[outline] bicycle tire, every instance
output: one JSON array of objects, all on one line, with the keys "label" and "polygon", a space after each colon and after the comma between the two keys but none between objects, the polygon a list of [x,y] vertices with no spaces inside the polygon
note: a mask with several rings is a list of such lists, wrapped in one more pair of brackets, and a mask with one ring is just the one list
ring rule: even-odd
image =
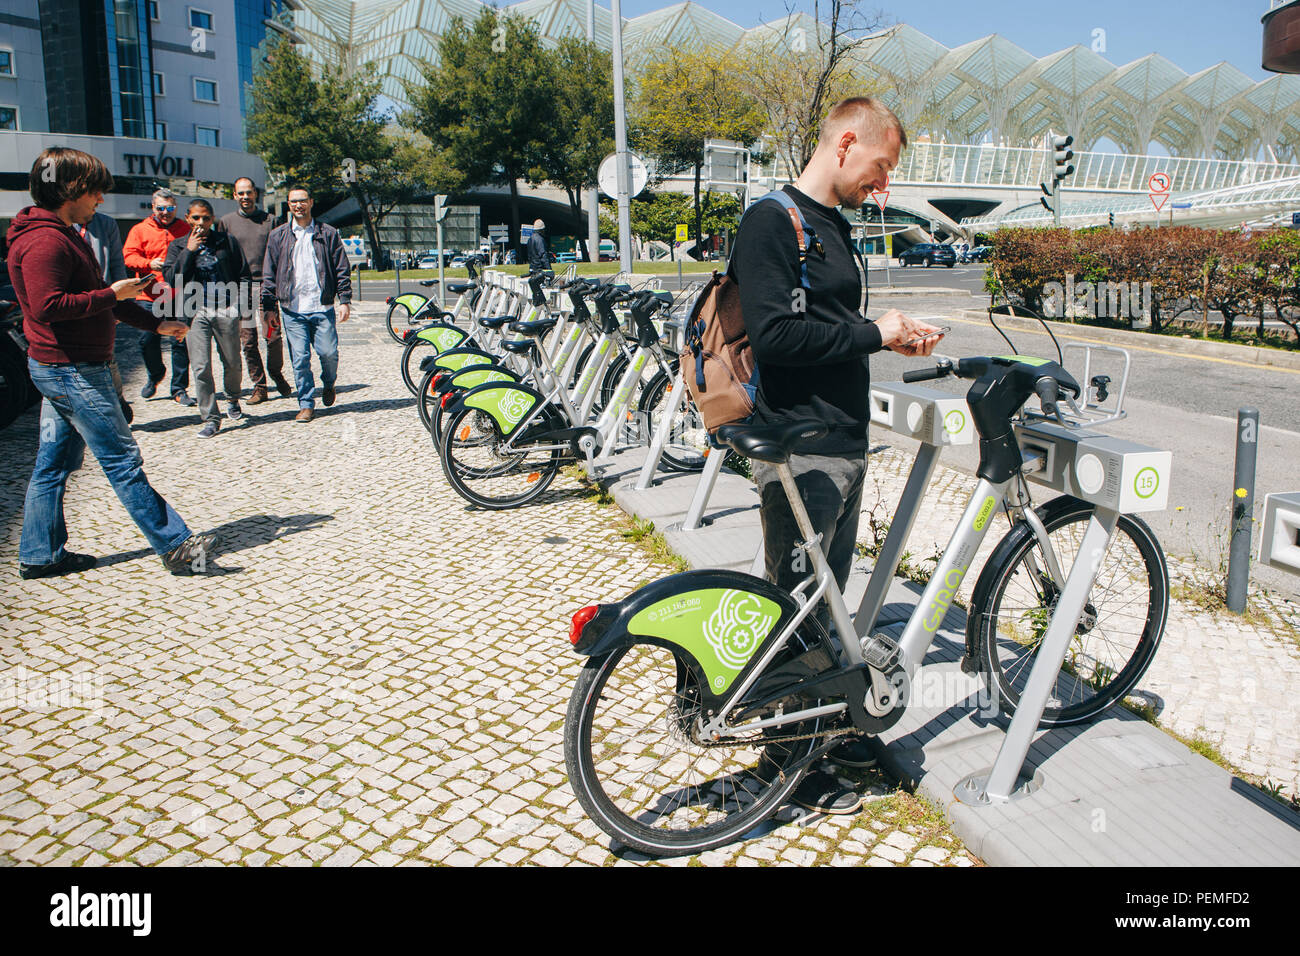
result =
[{"label": "bicycle tire", "polygon": [[[680,417],[680,428],[675,422],[669,441],[665,443],[661,459],[662,466],[669,470],[680,472],[698,472],[703,470],[708,455],[713,452],[708,442],[708,434],[702,419],[692,402],[688,401],[684,412]],[[659,425],[672,380],[660,370],[643,391],[639,405],[651,442]]]},{"label": "bicycle tire", "polygon": [[749,831],[778,810],[808,769],[795,766],[820,744],[823,720],[805,721],[783,732],[812,735],[806,740],[765,745],[765,734],[751,734],[730,746],[701,746],[690,738],[699,707],[698,680],[673,647],[640,642],[588,660],[580,673],[569,702],[564,728],[564,749],[569,782],[584,811],[606,834],[632,849],[657,856],[697,853],[724,845]]},{"label": "bicycle tire", "polygon": [[[1168,574],[1164,554],[1150,528],[1137,516],[1121,515],[1112,544],[1103,559],[1093,588],[1040,722],[1040,727],[1063,726],[1089,721],[1123,698],[1136,686],[1151,662],[1161,640],[1168,610]],[[1056,587],[1025,560],[1033,552],[1041,569],[1041,551],[1028,524],[1021,521],[1007,534],[990,555],[972,593],[972,620],[977,621],[980,665],[990,692],[1008,715],[1014,713],[1033,664],[1056,598]],[[1063,575],[1068,575],[1094,506],[1064,495],[1037,509],[1054,546]],[[1125,610],[1138,604],[1136,614]]]},{"label": "bicycle tire", "polygon": [[540,496],[554,480],[566,454],[562,449],[532,451],[527,446],[504,454],[499,450],[504,438],[495,419],[476,408],[463,407],[443,427],[439,452],[445,476],[457,494],[472,504],[491,510],[503,510],[519,506]]},{"label": "bicycle tire", "polygon": [[[420,361],[428,354],[436,354],[436,350],[433,344],[424,339],[413,337],[405,343],[401,362],[401,374],[404,383],[413,396],[419,396],[419,388],[415,376],[418,371]],[[435,350],[426,353],[425,349]]]},{"label": "bicycle tire", "polygon": [[421,421],[428,432],[433,433],[433,417],[438,410],[440,396],[432,391],[432,381],[440,370],[435,368],[424,373],[416,399],[417,409]]},{"label": "bicycle tire", "polygon": [[[403,336],[412,326],[411,319],[412,313],[404,304],[394,301],[389,306],[386,316],[386,326],[390,337],[399,344],[405,345],[406,341]],[[401,318],[397,317],[398,309],[402,313]]]}]

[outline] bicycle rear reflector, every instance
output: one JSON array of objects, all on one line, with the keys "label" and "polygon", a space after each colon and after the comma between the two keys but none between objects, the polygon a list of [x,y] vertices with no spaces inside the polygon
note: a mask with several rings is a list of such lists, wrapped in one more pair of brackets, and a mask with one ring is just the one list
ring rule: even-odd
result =
[{"label": "bicycle rear reflector", "polygon": [[459,433],[458,440],[465,441],[470,437],[471,431],[470,426],[464,426]]},{"label": "bicycle rear reflector", "polygon": [[591,605],[582,608],[573,614],[569,637],[571,644],[576,644],[580,638],[583,627],[600,611],[600,605]]},{"label": "bicycle rear reflector", "polygon": [[[440,407],[444,409],[455,396],[456,393],[452,391],[444,392],[439,401]],[[461,431],[461,440],[463,441],[468,435],[469,428],[467,427]]]}]

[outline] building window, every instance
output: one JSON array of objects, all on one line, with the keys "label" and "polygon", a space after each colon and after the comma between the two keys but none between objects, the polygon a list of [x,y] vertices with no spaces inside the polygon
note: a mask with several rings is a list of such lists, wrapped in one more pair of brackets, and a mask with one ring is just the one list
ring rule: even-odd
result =
[{"label": "building window", "polygon": [[195,143],[199,145],[214,147],[220,147],[220,133],[219,129],[200,126],[195,126]]},{"label": "building window", "polygon": [[199,102],[212,103],[218,102],[217,89],[217,82],[213,80],[194,78],[194,99]]},{"label": "building window", "polygon": [[148,14],[151,21],[158,22],[160,21],[158,3],[154,0],[149,0],[148,5]]},{"label": "building window", "polygon": [[0,106],[0,130],[9,131],[19,131],[17,108],[13,106]]},{"label": "building window", "polygon": [[167,140],[167,124],[164,122],[155,122],[155,139],[162,140]]},{"label": "building window", "polygon": [[165,96],[165,87],[164,74],[160,72],[153,72],[153,92],[155,96]]},{"label": "building window", "polygon": [[192,29],[199,29],[209,32],[213,32],[213,16],[211,12],[201,10],[193,8],[189,8],[189,24]]},{"label": "building window", "polygon": [[13,51],[9,49],[0,49],[0,75],[12,77],[14,74]]}]

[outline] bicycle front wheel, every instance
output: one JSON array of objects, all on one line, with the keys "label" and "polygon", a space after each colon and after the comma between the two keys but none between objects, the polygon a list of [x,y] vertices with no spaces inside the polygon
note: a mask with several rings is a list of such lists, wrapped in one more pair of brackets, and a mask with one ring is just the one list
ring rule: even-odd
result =
[{"label": "bicycle front wheel", "polygon": [[[1168,574],[1164,555],[1150,527],[1133,515],[1121,515],[1112,544],[1104,556],[1039,725],[1060,726],[1090,721],[1129,693],[1145,673],[1162,638],[1168,607]],[[1005,713],[1014,713],[1028,679],[1059,596],[1038,542],[1028,524],[1019,522],[991,554],[972,594],[972,613],[978,617],[981,666]],[[1039,509],[1063,575],[1067,577],[1077,556],[1094,507],[1077,499],[1062,496]]]},{"label": "bicycle front wheel", "polygon": [[[680,411],[676,402],[671,410],[676,416],[662,454],[661,462],[665,469],[682,472],[697,472],[702,470],[710,450],[707,431],[693,403],[688,400],[684,411]],[[648,384],[641,397],[640,410],[651,442],[664,414],[668,413],[668,398],[673,380],[659,372]]]},{"label": "bicycle front wheel", "polygon": [[390,337],[399,344],[405,344],[404,334],[412,328],[411,318],[412,312],[403,304],[395,301],[389,305],[386,316],[386,325]]},{"label": "bicycle front wheel", "polygon": [[797,764],[819,744],[820,723],[812,720],[778,731],[807,739],[775,744],[759,732],[727,741],[701,741],[696,728],[701,712],[701,690],[694,673],[672,648],[639,643],[587,661],[574,688],[565,722],[565,756],[570,783],[584,810],[611,837],[630,848],[655,855],[691,854],[723,845],[744,834],[778,810],[804,773]]}]

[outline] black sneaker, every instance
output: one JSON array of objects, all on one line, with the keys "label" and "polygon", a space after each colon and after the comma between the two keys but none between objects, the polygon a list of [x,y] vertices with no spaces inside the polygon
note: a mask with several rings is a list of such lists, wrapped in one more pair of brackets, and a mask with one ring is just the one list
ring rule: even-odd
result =
[{"label": "black sneaker", "polygon": [[227,414],[227,418],[231,421],[239,421],[243,416],[242,409],[237,401],[230,401],[228,405]]},{"label": "black sneaker", "polygon": [[160,381],[151,381],[147,381],[142,388],[140,393],[142,398],[149,399],[153,397],[156,393],[157,387]]},{"label": "black sneaker", "polygon": [[188,575],[196,573],[205,573],[208,565],[215,556],[216,549],[220,542],[220,537],[215,531],[199,534],[194,534],[179,546],[160,558],[165,568],[174,575]]},{"label": "black sneaker", "polygon": [[94,568],[98,562],[94,556],[65,551],[63,558],[56,562],[43,565],[34,565],[20,564],[20,577],[25,580],[62,576],[67,574],[78,573]]},{"label": "black sneaker", "polygon": [[186,407],[192,407],[197,405],[197,400],[187,394],[184,390],[173,394],[173,399],[179,404]]},{"label": "black sneaker", "polygon": [[814,812],[834,815],[854,813],[860,809],[863,801],[861,795],[852,790],[842,787],[834,777],[827,773],[815,770],[804,777],[792,795],[792,801],[798,805]]},{"label": "black sneaker", "polygon": [[214,437],[219,431],[220,426],[218,421],[214,420],[208,420],[203,426],[199,432],[197,437],[204,438]]},{"label": "black sneaker", "polygon": [[874,752],[862,737],[850,737],[827,754],[827,758],[833,762],[842,766],[863,769],[875,768],[877,762]]}]

